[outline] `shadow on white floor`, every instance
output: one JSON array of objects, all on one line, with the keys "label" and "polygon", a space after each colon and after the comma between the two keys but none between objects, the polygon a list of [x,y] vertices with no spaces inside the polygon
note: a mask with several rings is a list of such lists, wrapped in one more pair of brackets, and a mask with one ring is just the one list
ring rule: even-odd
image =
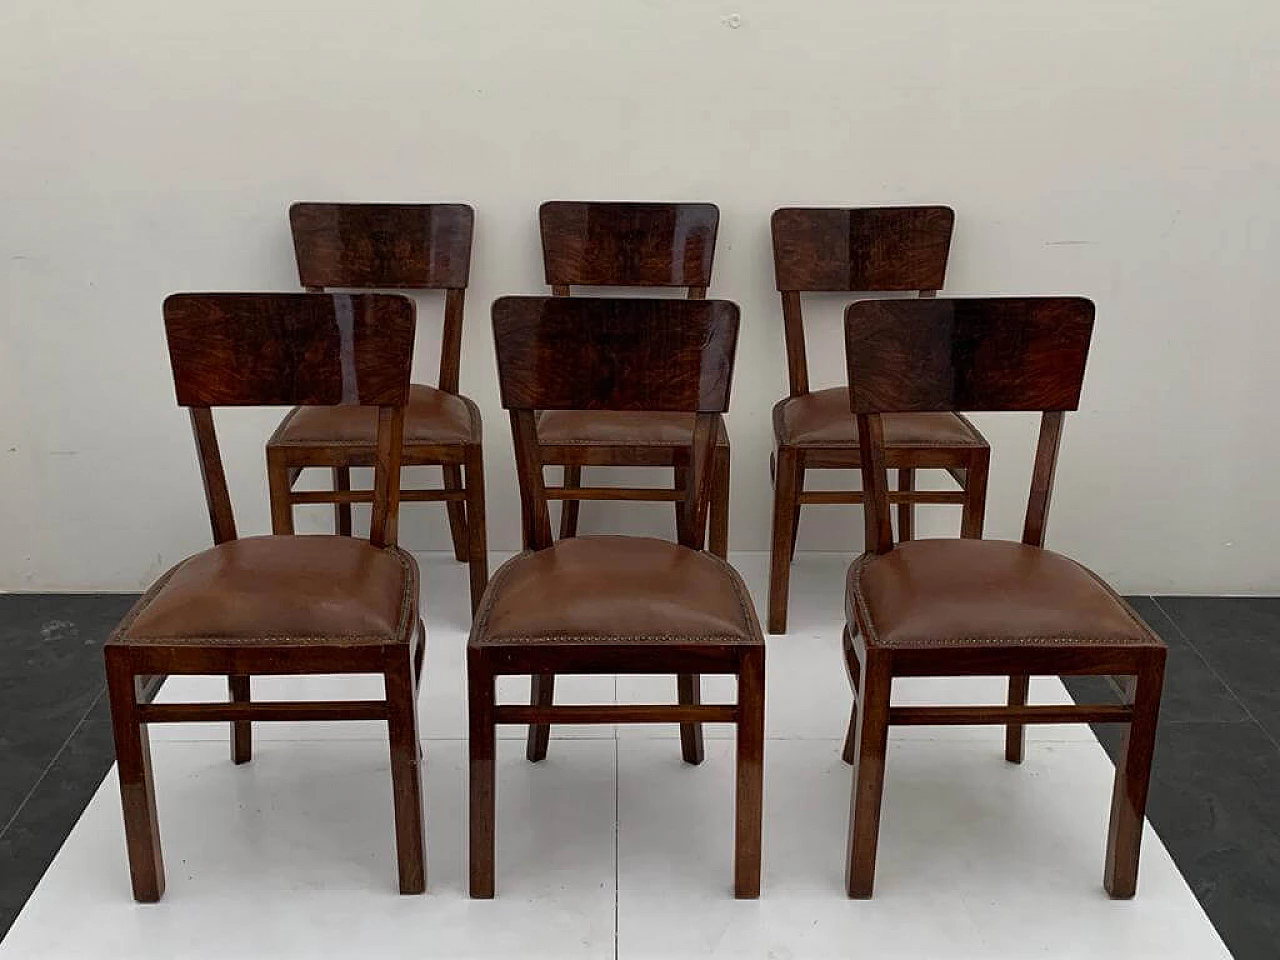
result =
[{"label": "shadow on white floor", "polygon": [[[731,899],[733,749],[731,728],[708,728],[707,760],[698,768],[682,764],[674,727],[566,728],[553,738],[547,762],[525,763],[519,728],[504,729],[499,758],[497,899],[475,903],[465,897],[465,568],[435,554],[423,557],[430,648],[420,714],[426,751],[428,896],[396,895],[387,747],[381,724],[259,724],[254,763],[238,769],[229,764],[224,726],[154,727],[153,752],[169,889],[160,905],[137,906],[130,898],[115,776],[109,775],[0,948],[0,958],[499,957],[953,957],[1226,958],[1228,954],[1154,833],[1147,829],[1137,899],[1112,903],[1100,888],[1112,767],[1086,727],[1032,727],[1024,766],[1006,765],[999,728],[908,728],[893,731],[875,896],[870,902],[849,902],[840,889],[851,778],[838,756],[850,702],[839,651],[843,559],[802,555],[793,574],[792,635],[769,638],[763,898],[751,903]],[[671,678],[566,678],[556,692],[567,702],[674,699]],[[903,683],[895,701],[1000,702],[1000,681],[961,680]],[[369,679],[304,680],[259,681],[254,694],[271,698],[380,692]],[[161,698],[221,697],[223,680],[170,680]],[[735,556],[763,610],[764,556]],[[1068,702],[1061,684],[1050,678],[1032,688],[1037,702]],[[732,683],[706,678],[704,700],[732,699]],[[527,695],[527,685],[516,681],[503,690],[512,700]]]}]

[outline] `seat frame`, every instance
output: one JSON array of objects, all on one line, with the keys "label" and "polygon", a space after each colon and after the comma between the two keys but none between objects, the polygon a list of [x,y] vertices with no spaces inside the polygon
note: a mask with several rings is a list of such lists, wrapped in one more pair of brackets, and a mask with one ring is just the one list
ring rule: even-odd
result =
[{"label": "seat frame", "polygon": [[[445,502],[455,560],[468,563],[472,613],[477,607],[488,577],[483,458],[479,412],[472,401],[458,393],[463,318],[473,236],[474,212],[465,204],[354,204],[294,203],[289,212],[300,281],[308,292],[322,292],[331,288],[375,290],[444,289],[445,299],[437,389],[459,397],[467,406],[476,429],[474,443],[436,443],[402,440],[401,466],[441,466],[443,483],[439,489],[400,488],[400,502]],[[266,449],[273,533],[294,533],[293,509],[296,505],[333,503],[336,533],[352,535],[352,503],[370,503],[372,492],[351,489],[351,468],[373,466],[374,444],[281,442],[288,417],[269,440]],[[293,490],[304,469],[327,466],[332,474],[333,490]],[[370,246],[363,252],[353,237]]]},{"label": "seat frame", "polygon": [[[495,829],[496,725],[505,723],[530,724],[528,759],[545,758],[551,723],[679,723],[684,761],[698,764],[704,757],[701,722],[731,722],[737,727],[737,750],[734,895],[751,899],[759,895],[764,743],[764,643],[752,611],[747,607],[756,642],[707,639],[653,642],[574,638],[560,642],[540,638],[483,643],[484,605],[469,642],[467,659],[470,768],[470,896],[480,899],[495,893]],[[738,315],[736,305],[707,300],[690,309],[687,301],[508,297],[494,303],[494,322],[503,404],[510,412],[520,490],[524,537],[531,550],[547,549],[553,544],[535,411],[551,409],[685,410],[696,414],[686,496],[679,503],[678,543],[691,550],[703,550],[715,433],[721,413],[727,408]],[[677,703],[636,705],[554,705],[553,687],[555,674],[677,673]],[[624,357],[637,340],[677,346],[660,380]],[[697,677],[702,672],[733,674],[739,679],[735,704],[702,704]],[[497,676],[531,675],[532,695],[529,705],[499,704],[496,697]],[[590,377],[580,374],[610,356],[629,377]],[[490,592],[501,586],[501,575],[495,575]],[[719,379],[704,372],[719,370]]]},{"label": "seat frame", "polygon": [[[771,217],[777,287],[781,298],[790,398],[810,393],[802,304],[803,292],[915,292],[920,298],[934,298],[944,283],[955,213],[946,206],[865,208],[780,208]],[[768,631],[773,635],[787,632],[790,575],[802,506],[862,504],[866,493],[860,490],[805,490],[806,472],[817,469],[857,469],[861,463],[858,446],[786,442],[782,427],[783,401],[774,407],[774,450],[769,461],[774,494],[771,532]],[[888,497],[896,505],[900,540],[914,537],[914,509],[917,504],[961,504],[961,536],[982,537],[990,451],[980,434],[978,444],[962,446],[887,446],[887,466],[897,471],[898,487]],[[916,470],[944,470],[960,488],[954,491],[917,491]]]},{"label": "seat frame", "polygon": [[[705,300],[710,282],[719,215],[714,204],[547,201],[538,208],[546,281],[554,296],[569,297],[573,286],[686,288],[688,300]],[[689,481],[689,445],[606,443],[595,442],[555,443],[539,441],[543,464],[562,466],[562,484],[544,487],[549,498],[561,501],[559,537],[577,536],[581,500],[675,502],[677,515]],[[717,435],[712,464],[708,541],[710,552],[725,559],[728,548],[730,480],[730,446],[723,425]],[[670,488],[583,486],[583,468],[588,466],[673,467],[673,484]],[[601,229],[614,244],[591,245],[593,229]]]},{"label": "seat frame", "polygon": [[[417,696],[425,648],[425,627],[416,616],[406,620],[405,635],[379,642],[338,639],[303,642],[290,638],[157,640],[129,638],[129,627],[167,581],[167,574],[140,599],[106,642],[104,654],[133,896],[139,902],[158,902],[165,883],[148,734],[151,723],[228,722],[231,726],[231,756],[236,765],[251,761],[253,722],[341,720],[377,720],[388,724],[400,893],[423,893],[426,885]],[[353,338],[371,342],[377,350],[357,354],[356,402],[379,407],[370,544],[395,549],[397,524],[399,453],[414,331],[414,306],[406,297],[381,295],[341,296],[208,294],[176,295],[165,301],[165,312],[179,405],[189,407],[215,545],[237,539],[236,524],[213,423],[212,405],[332,404],[343,398],[335,307],[322,301],[344,300],[355,319]],[[353,701],[254,701],[251,694],[252,675],[379,673],[384,679],[384,699]],[[230,702],[157,704],[152,702],[167,675],[227,675]],[[377,388],[375,365],[390,371],[390,385]],[[239,348],[219,353],[219,341],[225,331]],[[416,569],[410,559],[406,589],[417,591]],[[278,349],[286,340],[297,349]]]},{"label": "seat frame", "polygon": [[[1013,640],[902,648],[867,642],[873,632],[861,604],[852,604],[854,619],[843,632],[845,662],[855,700],[842,758],[854,766],[846,872],[847,894],[854,899],[872,896],[889,729],[891,725],[991,724],[1005,727],[1005,760],[1022,763],[1027,723],[1116,722],[1128,724],[1114,780],[1103,883],[1111,898],[1131,898],[1136,890],[1140,846],[1167,650],[1153,632],[1149,643],[1085,642],[1057,645],[1020,645]],[[852,412],[858,423],[869,554],[885,554],[894,549],[881,413],[915,410],[1040,410],[1041,422],[1021,542],[1042,549],[1065,412],[1077,408],[1094,312],[1090,301],[1071,298],[992,298],[988,300],[867,302],[852,304],[845,315]],[[899,676],[1009,676],[1006,705],[896,707],[891,704],[893,681]],[[1027,705],[1031,675],[1098,675],[1120,678],[1127,702],[1121,705]],[[930,368],[940,355],[946,358],[947,369]]]}]

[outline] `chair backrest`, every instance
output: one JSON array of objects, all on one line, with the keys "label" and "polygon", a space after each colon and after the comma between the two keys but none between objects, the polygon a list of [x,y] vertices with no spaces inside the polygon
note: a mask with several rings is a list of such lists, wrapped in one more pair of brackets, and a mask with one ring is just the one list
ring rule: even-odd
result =
[{"label": "chair backrest", "polygon": [[539,213],[546,281],[556,296],[569,296],[571,285],[623,287],[686,287],[689,299],[704,299],[710,282],[720,210],[711,203],[654,203],[547,201],[540,206]]},{"label": "chair backrest", "polygon": [[882,554],[893,548],[885,467],[881,414],[932,411],[1041,411],[1041,423],[1022,539],[1026,543],[1042,547],[1065,411],[1077,410],[1093,325],[1094,305],[1088,299],[1069,297],[998,298],[860,301],[847,307],[845,329],[851,410],[858,422],[868,550]]},{"label": "chair backrest", "polygon": [[915,291],[922,297],[933,297],[944,285],[954,218],[954,210],[945,206],[907,206],[875,208],[779,208],[772,213],[771,224],[777,288],[781,295],[791,396],[809,392],[807,359],[800,293],[831,291],[879,292]]},{"label": "chair backrest", "polygon": [[728,301],[612,298],[504,297],[493,304],[493,321],[502,405],[510,412],[520,486],[526,545],[538,550],[551,545],[551,531],[535,424],[534,410],[677,411],[695,413],[689,482],[680,513],[679,541],[687,547],[702,549],[711,475],[710,466],[719,417],[728,407],[739,320],[739,307]]},{"label": "chair backrest", "polygon": [[164,301],[164,319],[178,405],[189,408],[215,543],[236,539],[236,527],[211,412],[214,406],[330,405],[351,404],[378,407],[375,476],[370,541],[379,547],[396,543],[401,445],[415,331],[415,306],[405,296],[381,294],[180,293]]},{"label": "chair backrest", "polygon": [[466,204],[293,203],[289,215],[300,282],[307,291],[320,292],[330,288],[376,290],[444,289],[446,294],[438,380],[439,389],[456,394],[459,388],[460,351],[465,292],[468,282],[474,230],[474,210]]}]

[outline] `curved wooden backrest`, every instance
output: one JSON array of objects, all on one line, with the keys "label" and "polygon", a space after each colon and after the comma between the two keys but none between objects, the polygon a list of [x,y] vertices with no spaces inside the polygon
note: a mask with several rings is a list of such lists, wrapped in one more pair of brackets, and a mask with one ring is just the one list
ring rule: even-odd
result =
[{"label": "curved wooden backrest", "polygon": [[502,404],[510,411],[520,484],[526,543],[538,550],[552,544],[535,418],[535,410],[617,410],[689,412],[695,415],[688,492],[682,506],[679,540],[693,549],[702,549],[711,474],[710,467],[719,415],[728,408],[739,321],[739,307],[727,301],[618,298],[503,297],[493,304],[493,322]]},{"label": "curved wooden backrest", "polygon": [[468,284],[475,211],[466,204],[295,203],[288,209],[300,282],[307,289],[339,288],[398,289],[465,289]]},{"label": "curved wooden backrest", "polygon": [[1090,300],[1074,297],[1004,297],[951,299],[860,301],[846,310],[845,328],[851,411],[859,424],[868,549],[883,553],[893,547],[885,471],[881,414],[932,411],[1034,411],[1043,413],[1023,537],[1024,542],[1042,546],[1064,413],[1078,408],[1096,308]]},{"label": "curved wooden backrest", "polygon": [[462,326],[474,231],[474,210],[467,204],[295,203],[288,210],[300,280],[306,290],[319,292],[329,288],[395,290],[446,289],[440,353],[438,385],[441,390],[456,394],[459,388]]},{"label": "curved wooden backrest", "polygon": [[720,210],[711,203],[654,203],[547,201],[538,208],[547,282],[558,295],[567,295],[569,285],[635,287],[689,287],[692,300],[704,297],[710,282]]},{"label": "curved wooden backrest", "polygon": [[805,292],[840,291],[873,292],[917,291],[922,296],[931,296],[944,285],[955,213],[950,207],[933,205],[871,208],[779,208],[771,216],[776,284],[781,294],[791,395],[808,393],[808,373],[800,293]]},{"label": "curved wooden backrest", "polygon": [[234,519],[210,409],[215,406],[319,405],[356,404],[379,408],[371,541],[380,547],[395,542],[404,408],[408,400],[415,327],[415,304],[404,296],[384,294],[333,294],[183,293],[170,296],[164,303],[164,319],[178,403],[190,409],[215,542],[236,538]]}]

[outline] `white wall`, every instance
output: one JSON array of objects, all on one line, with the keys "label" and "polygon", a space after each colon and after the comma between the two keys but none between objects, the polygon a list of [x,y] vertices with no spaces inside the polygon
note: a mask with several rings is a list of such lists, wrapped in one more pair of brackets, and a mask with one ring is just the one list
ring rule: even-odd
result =
[{"label": "white wall", "polygon": [[[486,417],[491,547],[515,548],[519,533],[508,429],[497,399],[487,306],[499,293],[543,291],[534,210],[546,198],[692,199],[718,202],[723,215],[713,294],[739,301],[744,319],[730,428],[734,453],[732,545],[742,551],[768,547],[770,408],[786,387],[766,220],[776,205],[946,202],[957,210],[950,292],[1084,293],[1098,301],[1098,321],[1082,411],[1068,422],[1049,540],[1131,591],[1251,592],[1280,590],[1275,483],[1280,438],[1271,407],[1280,342],[1266,296],[1279,264],[1280,8],[1269,0],[1174,4],[1160,0],[717,0],[516,0],[304,2],[132,0],[104,3],[4,0],[0,23],[0,589],[134,589],[210,538],[185,415],[175,407],[158,309],[165,293],[185,289],[296,289],[285,211],[290,200],[467,200],[478,213],[461,382]],[[224,446],[244,533],[268,529],[262,445],[278,411],[223,415]],[[1018,536],[1033,426],[1017,418],[981,417],[996,445],[988,534]],[[854,552],[861,537],[856,508],[808,509],[800,547]],[[586,504],[583,529],[670,530],[669,508]],[[842,372],[835,298],[814,306],[816,381],[835,384]],[[441,507],[405,508],[405,545],[438,549],[447,542]],[[438,301],[420,322],[420,376],[433,376]],[[924,531],[954,530],[954,515],[934,507]],[[327,511],[302,526],[321,530]]]}]

